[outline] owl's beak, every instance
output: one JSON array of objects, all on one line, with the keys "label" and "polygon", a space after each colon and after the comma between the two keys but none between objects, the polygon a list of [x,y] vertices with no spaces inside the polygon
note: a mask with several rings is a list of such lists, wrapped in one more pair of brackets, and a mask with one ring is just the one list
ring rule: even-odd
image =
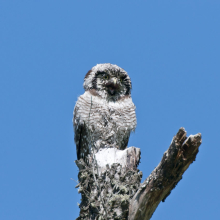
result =
[{"label": "owl's beak", "polygon": [[117,91],[119,87],[118,81],[116,77],[114,77],[110,79],[106,85],[107,89],[107,91],[108,91],[110,95],[115,95],[115,94]]},{"label": "owl's beak", "polygon": [[115,78],[112,78],[112,80],[115,86],[117,83],[117,78],[113,77]]}]

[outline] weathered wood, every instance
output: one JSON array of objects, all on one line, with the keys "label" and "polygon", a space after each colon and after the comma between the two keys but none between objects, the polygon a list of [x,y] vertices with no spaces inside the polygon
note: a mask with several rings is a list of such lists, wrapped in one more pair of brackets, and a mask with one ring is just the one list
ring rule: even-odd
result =
[{"label": "weathered wood", "polygon": [[115,148],[102,149],[93,155],[92,152],[85,163],[82,159],[75,161],[79,169],[79,183],[77,186],[82,196],[80,207],[80,215],[76,220],[99,220],[106,219],[111,220],[115,219],[122,220],[149,220],[153,214],[160,202],[165,200],[172,190],[182,178],[183,174],[195,159],[201,142],[201,134],[191,135],[187,138],[185,128],[180,128],[178,132],[174,137],[169,148],[164,154],[160,163],[152,172],[148,178],[140,185],[142,174],[137,168],[140,161],[140,149],[133,147],[128,148],[122,151]]},{"label": "weathered wood", "polygon": [[128,217],[129,201],[137,191],[140,185],[142,174],[137,168],[140,160],[140,149],[138,148],[131,147],[122,151],[115,148],[111,148],[103,149],[88,158],[87,165],[82,159],[75,161],[79,169],[79,183],[77,186],[82,196],[80,207],[80,215],[76,220],[84,220],[119,219],[126,220]]},{"label": "weathered wood", "polygon": [[120,150],[115,148],[111,148],[101,149],[95,154],[95,158],[97,163],[99,173],[103,173],[106,169],[106,165],[108,164],[110,166],[115,163],[117,163],[121,164],[122,168],[126,167],[130,169],[137,169],[137,167],[140,161],[140,148],[130,147],[124,150]]},{"label": "weathered wood", "polygon": [[198,149],[201,143],[201,134],[191,135],[187,138],[186,136],[186,132],[184,128],[180,128],[178,132],[174,137],[169,148],[164,154],[161,161],[157,167],[153,171],[147,179],[141,185],[139,189],[130,202],[129,213],[128,220],[149,220],[153,214],[160,202],[165,200],[172,190],[182,178],[183,173],[186,171],[189,166],[195,159],[198,152]]}]

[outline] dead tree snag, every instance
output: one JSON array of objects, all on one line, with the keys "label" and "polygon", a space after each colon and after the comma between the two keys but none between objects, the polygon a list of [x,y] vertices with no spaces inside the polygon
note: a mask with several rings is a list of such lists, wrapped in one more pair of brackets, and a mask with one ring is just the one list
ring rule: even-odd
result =
[{"label": "dead tree snag", "polygon": [[165,200],[181,179],[183,174],[195,159],[201,142],[201,134],[191,135],[187,138],[185,129],[181,127],[174,137],[169,148],[164,154],[160,163],[152,172],[148,178],[141,184],[142,173],[137,168],[140,161],[140,149],[133,147],[128,148],[122,151],[114,148],[103,149],[92,156],[87,164],[82,160],[75,161],[79,169],[79,177],[78,191],[82,194],[82,198],[80,206],[80,215],[77,220],[96,220],[106,219],[110,220],[114,219],[135,220],[149,220],[153,214],[160,202]]}]

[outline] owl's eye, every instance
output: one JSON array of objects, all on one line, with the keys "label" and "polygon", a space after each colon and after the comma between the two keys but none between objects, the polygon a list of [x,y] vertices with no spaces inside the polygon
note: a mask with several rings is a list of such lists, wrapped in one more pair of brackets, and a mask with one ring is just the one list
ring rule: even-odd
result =
[{"label": "owl's eye", "polygon": [[104,75],[103,77],[105,80],[109,79],[109,76],[108,75]]},{"label": "owl's eye", "polygon": [[126,76],[121,76],[120,81],[121,83],[126,80]]}]

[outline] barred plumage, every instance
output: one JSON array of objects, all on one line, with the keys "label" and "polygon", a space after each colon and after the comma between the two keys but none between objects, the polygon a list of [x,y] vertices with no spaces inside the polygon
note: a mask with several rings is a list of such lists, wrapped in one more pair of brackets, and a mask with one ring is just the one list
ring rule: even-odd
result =
[{"label": "barred plumage", "polygon": [[131,82],[129,77],[125,71],[116,65],[108,64],[98,64],[87,73],[84,80],[85,93],[79,97],[74,109],[74,117],[73,119],[75,135],[75,140],[77,151],[77,159],[83,158],[86,159],[86,157],[91,151],[96,152],[101,148],[110,148],[114,147],[122,150],[126,148],[129,138],[131,132],[135,130],[136,126],[136,121],[135,106],[132,101],[130,94],[131,86]]}]

